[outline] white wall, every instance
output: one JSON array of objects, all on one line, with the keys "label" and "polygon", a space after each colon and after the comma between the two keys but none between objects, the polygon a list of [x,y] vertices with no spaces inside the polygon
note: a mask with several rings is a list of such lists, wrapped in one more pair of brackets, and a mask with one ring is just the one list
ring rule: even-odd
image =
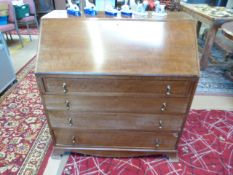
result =
[{"label": "white wall", "polygon": [[228,0],[227,7],[229,8],[233,8],[233,0]]},{"label": "white wall", "polygon": [[111,4],[114,8],[115,6],[115,0],[96,0],[95,2],[97,11],[104,11],[105,10],[105,6],[108,6],[106,5]]}]

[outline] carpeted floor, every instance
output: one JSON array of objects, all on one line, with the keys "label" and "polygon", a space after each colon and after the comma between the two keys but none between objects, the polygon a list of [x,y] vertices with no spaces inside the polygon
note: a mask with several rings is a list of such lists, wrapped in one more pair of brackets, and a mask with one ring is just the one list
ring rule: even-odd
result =
[{"label": "carpeted floor", "polygon": [[[217,63],[209,63],[209,65],[207,69],[203,71],[201,71],[201,77],[199,81],[196,94],[213,95],[233,95],[233,81],[228,79],[225,75],[225,72],[230,69],[233,65],[233,58],[229,58],[229,59],[226,63],[225,60],[225,52],[215,45],[212,49],[212,56],[216,59]],[[202,48],[204,44],[204,40],[199,39],[199,44]]]},{"label": "carpeted floor", "polygon": [[71,154],[62,174],[64,175],[79,174],[114,175],[162,175],[166,174],[173,175],[181,175],[179,174],[188,175],[233,175],[233,112],[213,110],[214,111],[198,110],[192,110],[190,113],[186,123],[185,128],[178,146],[179,154],[179,163],[171,163],[164,158],[147,157],[133,158],[100,158],[89,156],[85,156],[77,154]]},{"label": "carpeted floor", "polygon": [[[11,57],[12,56],[16,54],[16,53],[20,52],[21,48],[22,50],[22,46],[19,41],[20,40],[7,40],[7,45],[9,49]],[[31,42],[29,38],[22,37],[22,39],[24,46],[28,45]]]},{"label": "carpeted floor", "polygon": [[0,174],[3,175],[29,174],[32,175],[37,173],[47,151],[49,147],[50,143],[50,136],[49,131],[47,125],[46,118],[43,111],[43,107],[41,103],[37,86],[33,72],[32,68],[34,68],[35,60],[34,58],[30,63],[25,66],[17,75],[19,83],[14,86],[7,91],[0,99],[0,138],[1,142],[0,147]]}]

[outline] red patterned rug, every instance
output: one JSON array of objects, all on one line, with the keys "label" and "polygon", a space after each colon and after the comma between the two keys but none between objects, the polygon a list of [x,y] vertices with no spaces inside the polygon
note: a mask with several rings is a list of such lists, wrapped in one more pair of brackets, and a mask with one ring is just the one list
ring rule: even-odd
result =
[{"label": "red patterned rug", "polygon": [[0,148],[0,175],[7,175],[26,174],[30,175],[33,174],[37,174],[44,171],[38,168],[42,165],[46,163],[47,159],[44,160],[44,157],[49,157],[45,155],[51,152],[50,143],[50,136],[49,131],[47,125],[46,118],[43,111],[43,107],[39,95],[38,89],[33,71],[35,60],[36,59],[32,59],[17,75],[18,83],[9,89],[0,99],[0,141],[1,139]]},{"label": "red patterned rug", "polygon": [[[84,156],[77,154],[71,154],[63,171],[63,175],[70,174],[107,174],[114,175],[119,174],[123,175],[144,174],[172,174],[196,174],[204,175],[208,174],[229,175],[233,175],[233,112],[213,110],[214,111],[198,110],[194,110],[190,112],[180,143],[178,147],[180,163],[170,163],[164,158],[145,157],[137,158],[98,158],[90,156]],[[0,99],[0,175],[38,174],[42,174],[52,149],[50,145],[50,136],[38,91],[33,71],[35,60],[35,58],[17,74],[18,83],[7,91]]]},{"label": "red patterned rug", "polygon": [[170,163],[164,158],[147,157],[133,158],[100,158],[89,156],[85,156],[78,154],[71,154],[69,157],[62,174],[65,175],[80,175],[84,174],[93,175],[166,175],[211,175],[233,175],[233,112],[213,110],[214,111],[198,110],[192,110],[190,113],[182,136],[178,147],[179,153],[179,163]]}]

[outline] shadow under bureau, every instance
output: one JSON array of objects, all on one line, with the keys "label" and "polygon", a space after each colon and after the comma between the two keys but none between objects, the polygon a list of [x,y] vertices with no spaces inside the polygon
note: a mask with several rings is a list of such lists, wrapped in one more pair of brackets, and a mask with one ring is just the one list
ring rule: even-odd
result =
[{"label": "shadow under bureau", "polygon": [[169,16],[163,20],[147,19],[124,19],[102,18],[78,18],[68,17],[64,11],[54,11],[42,18],[41,25],[41,31],[36,70],[35,72],[54,146],[54,155],[59,155],[65,152],[77,152],[92,155],[111,157],[123,157],[161,154],[166,155],[172,160],[177,160],[177,145],[189,111],[199,77],[199,69],[196,38],[196,23],[189,19],[169,20]]}]

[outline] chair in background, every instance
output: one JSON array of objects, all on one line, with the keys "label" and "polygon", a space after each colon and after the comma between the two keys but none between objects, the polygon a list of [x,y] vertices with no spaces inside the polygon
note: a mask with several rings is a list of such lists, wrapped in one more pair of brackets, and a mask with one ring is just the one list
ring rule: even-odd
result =
[{"label": "chair in background", "polygon": [[32,24],[36,24],[37,29],[39,29],[39,27],[38,23],[36,10],[34,0],[23,0],[24,3],[29,5],[30,11],[30,15],[21,19],[17,21],[19,25],[26,25],[28,34],[30,39],[31,40],[32,40],[31,35],[29,29],[29,25]]},{"label": "chair in background", "polygon": [[[221,27],[223,35],[231,41],[231,42],[232,44],[233,43],[233,21],[225,23],[221,26]],[[230,79],[232,82],[233,80],[233,65],[231,65],[230,69],[225,72],[227,73],[225,73],[229,80]],[[233,59],[233,46],[231,43],[231,46],[230,48],[226,48],[227,55],[228,57],[232,57]]]},{"label": "chair in background", "polygon": [[20,34],[18,28],[17,19],[16,21],[15,11],[13,6],[11,2],[11,0],[0,0],[0,3],[4,3],[8,4],[8,24],[2,25],[0,25],[0,30],[1,32],[6,34],[8,36],[7,34],[10,34],[11,39],[12,38],[11,33],[11,31],[16,30],[17,33],[19,37],[20,42],[23,48],[23,42]]}]

